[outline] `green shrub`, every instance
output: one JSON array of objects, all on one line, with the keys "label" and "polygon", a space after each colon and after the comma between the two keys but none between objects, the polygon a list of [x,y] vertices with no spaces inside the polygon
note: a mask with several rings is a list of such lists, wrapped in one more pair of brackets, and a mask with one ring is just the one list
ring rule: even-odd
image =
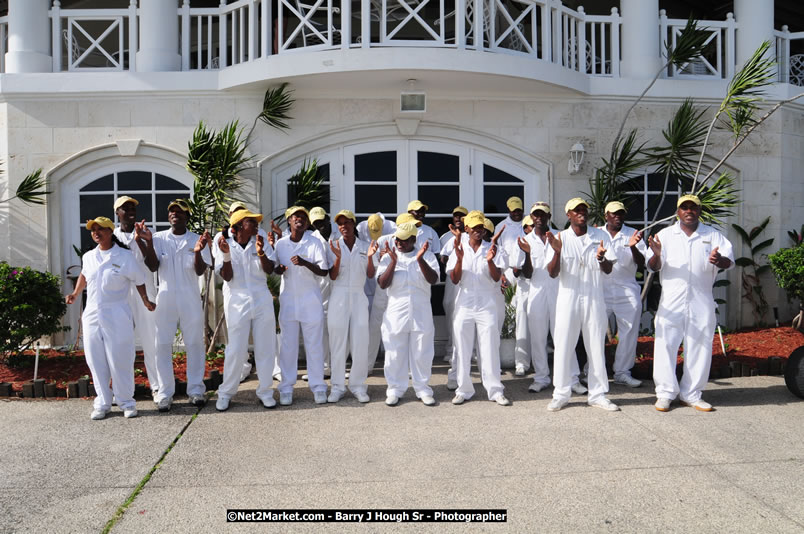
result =
[{"label": "green shrub", "polygon": [[61,326],[61,317],[65,314],[67,307],[61,291],[59,278],[48,272],[41,272],[29,267],[13,267],[5,262],[0,262],[0,359],[11,353],[18,353],[27,349],[41,337],[63,331],[67,329]]},{"label": "green shrub", "polygon": [[770,264],[780,288],[785,289],[789,297],[799,299],[800,302],[804,303],[804,245],[799,245],[792,248],[784,248],[769,256]]}]

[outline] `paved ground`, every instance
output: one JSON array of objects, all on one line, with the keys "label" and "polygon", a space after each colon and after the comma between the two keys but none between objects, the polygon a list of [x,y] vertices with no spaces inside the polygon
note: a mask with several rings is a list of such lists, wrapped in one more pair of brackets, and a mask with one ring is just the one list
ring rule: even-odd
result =
[{"label": "paved ground", "polygon": [[[651,385],[632,391],[612,383],[611,398],[622,406],[622,413],[608,413],[588,407],[580,396],[558,414],[545,411],[550,393],[527,393],[528,380],[506,375],[504,382],[514,405],[505,409],[485,400],[480,384],[476,398],[462,406],[452,406],[443,365],[433,375],[438,406],[427,409],[411,393],[396,408],[385,407],[382,376],[370,377],[372,403],[361,405],[349,395],[337,405],[315,406],[304,382],[298,384],[293,407],[267,411],[255,402],[255,378],[246,382],[227,413],[217,413],[212,402],[199,412],[180,401],[169,414],[158,414],[149,401],[139,401],[140,418],[126,421],[119,412],[100,422],[89,421],[90,401],[3,401],[0,409],[0,532],[100,532],[180,433],[184,432],[111,532],[323,532],[421,532],[580,532],[802,532],[804,525],[804,404],[789,393],[780,377],[741,378],[712,382],[705,396],[718,410],[707,414],[678,406],[665,415],[654,410]],[[226,508],[499,508],[508,510],[507,524],[226,524]]]}]

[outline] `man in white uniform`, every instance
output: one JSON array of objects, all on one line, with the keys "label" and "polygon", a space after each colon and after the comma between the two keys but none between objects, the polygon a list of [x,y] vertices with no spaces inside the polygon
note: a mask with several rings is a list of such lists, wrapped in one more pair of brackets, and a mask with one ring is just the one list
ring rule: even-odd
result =
[{"label": "man in white uniform", "polygon": [[430,288],[437,281],[439,269],[437,258],[428,250],[430,242],[424,242],[420,248],[416,247],[417,228],[413,222],[399,224],[394,235],[395,247],[386,246],[378,271],[378,285],[388,291],[388,305],[382,325],[383,344],[385,348],[385,376],[388,385],[386,403],[390,407],[397,404],[408,388],[408,375],[412,376],[413,388],[418,398],[427,406],[435,405],[432,390],[428,384],[431,375],[434,346],[434,328],[430,300]]},{"label": "man in white uniform", "polygon": [[[366,279],[365,292],[369,301],[368,347],[367,354],[367,361],[368,375],[372,374],[378,356],[381,340],[381,326],[385,310],[387,306],[387,293],[377,285],[376,276]],[[387,221],[382,213],[374,213],[367,220],[358,224],[358,237],[369,246],[373,242],[378,242],[382,237],[392,235],[396,228],[396,224],[392,221]],[[374,263],[375,266],[379,264],[378,258]],[[379,245],[380,251],[385,245]]]},{"label": "man in white uniform", "polygon": [[[677,205],[678,222],[650,237],[647,266],[651,271],[660,272],[662,292],[655,322],[656,332],[653,375],[657,398],[655,409],[666,413],[675,397],[679,397],[683,405],[691,406],[700,411],[713,411],[712,405],[700,398],[707,383],[711,364],[713,338],[716,326],[715,305],[712,288],[719,269],[731,269],[734,264],[732,243],[717,230],[700,222],[701,202],[696,195],[685,195],[679,198]],[[683,375],[680,385],[675,374],[678,349],[682,341],[684,345]]]},{"label": "man in white uniform", "polygon": [[[147,244],[143,239],[135,239],[136,206],[140,203],[135,199],[128,196],[121,196],[114,202],[114,208],[119,224],[114,230],[114,235],[131,250],[139,267],[144,275],[146,291],[150,300],[155,302],[156,290],[153,271],[146,265]],[[159,388],[159,382],[156,364],[155,323],[155,315],[141,305],[141,298],[133,285],[129,293],[129,305],[133,315],[135,336],[138,338],[143,351],[144,362],[153,399]],[[155,260],[155,254],[151,259],[152,265]]]},{"label": "man in white uniform", "polygon": [[407,208],[407,212],[420,222],[421,226],[418,232],[418,236],[417,241],[426,240],[428,244],[429,251],[437,257],[440,255],[441,245],[440,238],[434,229],[423,222],[429,209],[428,206],[417,200],[409,201]]},{"label": "man in white uniform", "polygon": [[489,399],[507,407],[511,403],[504,395],[504,388],[500,380],[500,359],[499,355],[500,335],[497,318],[498,311],[496,306],[494,293],[499,291],[499,280],[506,266],[504,254],[499,253],[495,242],[483,241],[485,230],[483,212],[473,211],[464,218],[464,224],[470,240],[463,244],[460,235],[455,235],[453,246],[447,266],[447,274],[458,289],[455,305],[455,311],[453,328],[455,337],[455,360],[458,388],[452,403],[460,406],[474,395],[474,388],[470,375],[471,357],[476,331],[479,350],[478,359],[482,382]]},{"label": "man in white uniform", "polygon": [[275,249],[277,266],[274,271],[284,277],[280,296],[279,320],[281,333],[279,361],[281,370],[281,380],[279,384],[280,404],[284,406],[292,405],[293,387],[297,379],[298,365],[299,337],[300,328],[303,335],[307,365],[308,383],[316,404],[325,404],[327,400],[327,386],[324,380],[324,355],[322,333],[325,325],[320,283],[319,279],[329,272],[323,244],[307,230],[309,218],[306,208],[295,206],[287,210],[289,233],[277,241]]},{"label": "man in white uniform", "polygon": [[156,324],[157,365],[160,387],[156,400],[159,410],[166,411],[170,409],[175,389],[172,348],[177,329],[180,328],[186,351],[187,371],[187,393],[190,403],[200,407],[206,403],[204,379],[206,361],[204,351],[203,331],[204,327],[203,307],[198,280],[212,263],[209,247],[211,237],[208,232],[199,235],[186,229],[190,208],[185,199],[176,199],[168,205],[168,218],[172,229],[158,232],[152,237],[157,260],[159,281],[157,297]]},{"label": "man in white uniform", "polygon": [[[457,287],[447,274],[445,281],[443,302],[442,302],[445,313],[445,320],[447,327],[447,337],[445,349],[444,361],[452,361],[454,349],[453,341],[454,337],[452,328],[455,303],[455,299],[457,295]],[[445,266],[454,247],[455,235],[452,230],[456,230],[462,234],[464,230],[463,218],[468,214],[468,210],[462,206],[457,206],[452,213],[452,222],[450,230],[444,233],[440,238],[441,250],[441,262]],[[448,382],[448,388],[453,389],[457,388],[457,382],[453,388],[452,384]]]},{"label": "man in white uniform", "polygon": [[368,341],[366,334],[368,327],[368,302],[364,290],[366,279],[374,276],[374,263],[368,264],[369,245],[355,236],[356,216],[349,210],[342,210],[334,217],[342,237],[329,241],[328,250],[330,267],[331,290],[328,321],[330,334],[329,338],[331,359],[331,390],[327,402],[334,403],[338,402],[346,391],[345,371],[347,354],[351,354],[352,363],[349,374],[349,389],[361,403],[368,402],[367,387],[365,383],[368,372]]},{"label": "man in white uniform", "polygon": [[[511,281],[516,287],[512,303],[515,307],[515,348],[514,352],[515,364],[515,376],[524,376],[530,366],[530,336],[528,332],[529,327],[527,317],[528,292],[530,285],[530,279],[524,275],[520,268],[511,268],[513,275]],[[522,219],[523,238],[532,232],[533,220],[529,214]],[[518,251],[511,250],[509,256],[514,256]],[[508,247],[518,247],[516,241]]]},{"label": "man in white uniform", "polygon": [[580,198],[572,198],[564,207],[572,226],[555,237],[549,231],[546,236],[555,253],[547,267],[550,277],[559,279],[554,336],[554,387],[553,398],[548,407],[548,411],[558,411],[569,402],[573,380],[572,363],[576,359],[575,348],[579,333],[583,333],[584,342],[589,358],[589,391],[588,404],[609,411],[619,411],[618,407],[607,398],[608,384],[604,353],[606,326],[605,299],[603,289],[603,276],[610,273],[616,257],[611,249],[609,236],[605,231],[587,225],[588,204]]},{"label": "man in white uniform", "polygon": [[640,386],[641,382],[630,375],[635,362],[637,341],[642,312],[641,292],[635,277],[638,268],[644,268],[646,249],[641,233],[623,223],[626,213],[625,207],[621,202],[615,201],[607,204],[605,208],[606,223],[605,228],[611,238],[611,246],[617,260],[604,287],[607,315],[614,314],[616,318],[618,340],[613,368],[615,383],[635,388]]},{"label": "man in white uniform", "polygon": [[263,218],[261,214],[252,213],[246,209],[234,210],[230,218],[229,237],[220,236],[215,252],[215,270],[223,279],[228,296],[224,303],[228,334],[225,356],[223,382],[217,392],[216,410],[227,411],[231,399],[236,393],[240,382],[243,368],[248,356],[248,340],[250,331],[254,341],[254,356],[260,383],[255,393],[265,408],[273,408],[277,405],[273,395],[273,372],[276,356],[276,328],[272,295],[267,287],[266,276],[273,272],[275,256],[273,248],[259,232],[259,223]]},{"label": "man in white uniform", "polygon": [[[312,235],[320,241],[323,247],[327,264],[326,269],[331,267],[327,253],[329,246],[329,240],[333,235],[333,226],[329,216],[322,207],[315,207],[310,210],[310,225],[312,230]],[[327,316],[328,318],[329,300],[331,289],[331,283],[328,276],[323,276],[318,279],[321,289],[321,294],[324,312],[324,324],[322,332],[322,340],[324,356],[324,378],[330,377],[330,353]],[[308,373],[302,376],[302,380],[308,380]]]},{"label": "man in white uniform", "polygon": [[357,234],[360,239],[368,242],[377,240],[380,236],[394,233],[396,229],[396,225],[394,221],[388,220],[382,212],[377,212],[369,216],[367,220],[358,223],[357,228]]}]

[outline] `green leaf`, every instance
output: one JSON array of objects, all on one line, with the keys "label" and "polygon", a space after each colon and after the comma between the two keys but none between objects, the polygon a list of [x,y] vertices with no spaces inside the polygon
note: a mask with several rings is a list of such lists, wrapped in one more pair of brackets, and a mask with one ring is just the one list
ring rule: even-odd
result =
[{"label": "green leaf", "polygon": [[753,247],[752,247],[751,251],[752,255],[755,255],[760,251],[768,247],[773,243],[774,239],[775,238],[771,238],[769,239],[764,241]]},{"label": "green leaf", "polygon": [[728,280],[726,279],[722,279],[714,282],[713,287],[725,287],[730,285],[732,283]]},{"label": "green leaf", "polygon": [[772,268],[769,264],[765,264],[760,266],[756,268],[756,272],[757,276],[759,276],[766,273],[767,272]]},{"label": "green leaf", "polygon": [[752,266],[756,263],[750,258],[746,257],[740,257],[735,260],[736,265],[741,267],[745,267]]},{"label": "green leaf", "polygon": [[286,121],[293,119],[288,114],[296,101],[292,96],[293,91],[287,89],[288,83],[282,83],[280,86],[267,90],[264,96],[263,108],[257,119],[270,126],[280,130],[284,130],[290,128]]},{"label": "green leaf", "polygon": [[732,226],[735,231],[739,234],[743,242],[750,245],[751,239],[746,231],[739,225],[733,222]]}]

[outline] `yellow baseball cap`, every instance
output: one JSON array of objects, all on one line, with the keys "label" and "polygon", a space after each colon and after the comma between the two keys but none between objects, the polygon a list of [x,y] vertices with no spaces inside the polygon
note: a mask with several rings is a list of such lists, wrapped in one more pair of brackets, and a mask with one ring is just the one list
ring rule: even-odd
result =
[{"label": "yellow baseball cap", "polygon": [[114,222],[110,219],[106,217],[100,216],[102,217],[97,217],[93,219],[87,220],[86,225],[87,230],[91,231],[92,225],[96,224],[104,228],[108,228],[109,229],[114,230],[115,226]]},{"label": "yellow baseball cap", "polygon": [[395,238],[402,240],[407,240],[411,238],[416,236],[418,232],[416,225],[411,222],[404,222],[406,223],[399,224],[394,235]]},{"label": "yellow baseball cap", "polygon": [[356,218],[353,212],[349,210],[343,210],[339,211],[334,218],[335,223],[337,224],[338,222],[338,218],[342,216],[352,220],[352,221],[356,223]]},{"label": "yellow baseball cap", "polygon": [[607,213],[615,213],[619,211],[627,211],[623,203],[618,201],[613,201],[608,203],[605,207],[604,212]]},{"label": "yellow baseball cap", "polygon": [[484,228],[489,231],[493,234],[495,229],[494,225],[490,219],[486,218],[484,218]]},{"label": "yellow baseball cap", "polygon": [[403,224],[408,222],[413,223],[418,227],[422,226],[422,222],[418,220],[409,213],[403,213],[398,216],[396,220],[397,225]]},{"label": "yellow baseball cap", "polygon": [[677,203],[677,208],[679,208],[684,202],[689,201],[694,203],[700,207],[701,203],[700,198],[696,195],[691,194],[687,194],[680,197]]},{"label": "yellow baseball cap", "polygon": [[407,207],[407,211],[417,211],[421,209],[429,210],[428,206],[422,203],[422,202],[418,200],[414,200],[410,202],[409,203]]},{"label": "yellow baseball cap", "polygon": [[578,196],[569,200],[565,205],[565,213],[567,213],[572,210],[573,210],[579,206],[582,205],[589,207],[588,203]]},{"label": "yellow baseball cap", "polygon": [[310,212],[305,208],[301,206],[292,206],[286,210],[285,215],[286,219],[289,219],[289,217],[296,213],[300,211],[304,212],[308,219],[309,221],[310,217]]},{"label": "yellow baseball cap", "polygon": [[468,209],[462,206],[458,206],[452,210],[452,214],[459,213],[466,215],[468,214]]},{"label": "yellow baseball cap", "polygon": [[543,201],[538,201],[532,205],[530,209],[530,213],[537,211],[541,211],[547,214],[551,214],[551,209],[548,203]]},{"label": "yellow baseball cap", "polygon": [[259,224],[263,219],[263,215],[261,214],[251,212],[247,209],[239,209],[230,215],[229,225],[233,226],[244,219],[249,218],[254,218]]},{"label": "yellow baseball cap", "polygon": [[371,240],[377,240],[382,234],[383,223],[383,219],[380,215],[375,213],[370,216],[367,221],[367,225],[369,233]]},{"label": "yellow baseball cap", "polygon": [[114,203],[114,209],[115,211],[126,203],[131,201],[135,206],[139,204],[137,200],[129,196],[124,195],[117,198],[117,199]]},{"label": "yellow baseball cap", "polygon": [[191,211],[190,206],[187,199],[174,199],[168,206],[168,211],[175,206],[188,213]]},{"label": "yellow baseball cap", "polygon": [[481,211],[477,210],[473,210],[466,215],[463,219],[464,225],[467,228],[473,228],[479,225],[484,225],[485,217]]},{"label": "yellow baseball cap", "polygon": [[523,227],[528,226],[533,226],[534,222],[530,215],[527,215],[523,217],[522,224]]},{"label": "yellow baseball cap", "polygon": [[325,219],[327,215],[326,211],[321,207],[314,207],[309,211],[308,216],[310,220],[310,223]]},{"label": "yellow baseball cap", "polygon": [[523,209],[523,202],[521,198],[514,196],[506,200],[506,205],[509,211],[513,211],[517,209]]},{"label": "yellow baseball cap", "polygon": [[238,210],[243,209],[248,209],[245,203],[240,201],[236,201],[232,203],[228,209],[228,213],[231,217],[231,214]]}]

